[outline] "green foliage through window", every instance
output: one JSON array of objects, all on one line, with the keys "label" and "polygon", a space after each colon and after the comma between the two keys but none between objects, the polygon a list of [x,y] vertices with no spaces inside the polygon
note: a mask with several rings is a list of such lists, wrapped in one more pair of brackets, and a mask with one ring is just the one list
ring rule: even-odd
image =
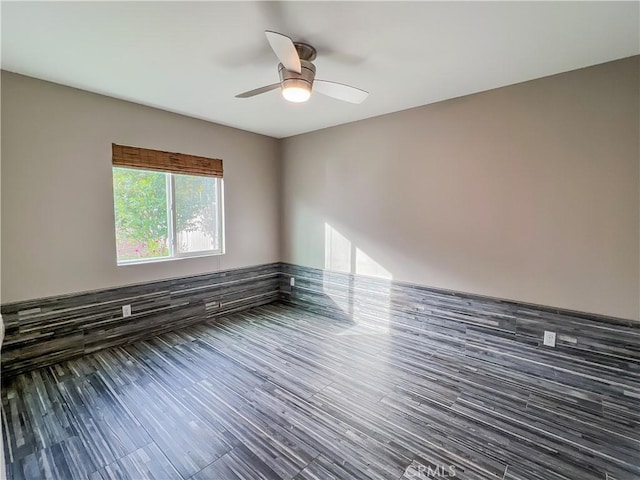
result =
[{"label": "green foliage through window", "polygon": [[[113,167],[114,200],[117,253],[119,262],[138,259],[148,259],[187,255],[202,252],[219,252],[221,248],[221,229],[220,180],[216,178],[166,173]],[[174,211],[170,210],[173,203]]]}]

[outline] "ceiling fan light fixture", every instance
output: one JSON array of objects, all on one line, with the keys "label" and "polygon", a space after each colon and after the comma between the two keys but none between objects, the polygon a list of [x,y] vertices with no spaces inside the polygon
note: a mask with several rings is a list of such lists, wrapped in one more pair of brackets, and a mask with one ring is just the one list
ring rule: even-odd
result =
[{"label": "ceiling fan light fixture", "polygon": [[315,68],[311,62],[304,60],[300,60],[301,64],[301,74],[287,70],[281,63],[279,66],[279,74],[281,82],[282,92],[283,97],[288,101],[298,103],[306,102],[310,98],[315,74]]},{"label": "ceiling fan light fixture", "polygon": [[310,98],[311,94],[311,86],[307,82],[301,81],[289,81],[283,83],[282,88],[282,94],[284,98],[288,101],[296,103],[300,103],[305,102]]}]

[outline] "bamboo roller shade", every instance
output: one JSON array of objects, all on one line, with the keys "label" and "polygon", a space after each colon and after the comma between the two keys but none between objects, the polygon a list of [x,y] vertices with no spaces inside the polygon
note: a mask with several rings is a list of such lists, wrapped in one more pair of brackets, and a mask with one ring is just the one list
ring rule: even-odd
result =
[{"label": "bamboo roller shade", "polygon": [[150,149],[112,144],[112,158],[113,166],[168,172],[182,174],[217,177],[222,179],[223,175],[223,161],[220,159],[214,159],[185,154],[153,150]]}]

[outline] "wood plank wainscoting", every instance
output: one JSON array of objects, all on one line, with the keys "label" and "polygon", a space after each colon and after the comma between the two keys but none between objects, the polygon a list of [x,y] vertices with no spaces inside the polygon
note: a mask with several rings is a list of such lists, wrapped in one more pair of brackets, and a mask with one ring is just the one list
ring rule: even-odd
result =
[{"label": "wood plank wainscoting", "polygon": [[[209,274],[185,277],[83,293],[33,300],[1,305],[6,331],[1,360],[3,377],[49,365],[113,346],[136,341],[190,325],[214,317],[276,301],[279,297],[279,263],[274,263],[252,267],[228,270]],[[127,304],[132,306],[132,317],[123,318],[122,306]]]},{"label": "wood plank wainscoting", "polygon": [[[638,480],[640,469],[640,323],[438,290],[409,284],[284,264],[275,264],[191,278],[35,302],[2,306],[7,328],[8,361],[3,360],[2,418],[8,479],[53,479],[285,479],[308,480],[353,479],[398,480],[444,478],[507,480]],[[556,348],[541,345],[545,329],[558,333]],[[133,305],[131,319],[117,318],[123,298]]]}]

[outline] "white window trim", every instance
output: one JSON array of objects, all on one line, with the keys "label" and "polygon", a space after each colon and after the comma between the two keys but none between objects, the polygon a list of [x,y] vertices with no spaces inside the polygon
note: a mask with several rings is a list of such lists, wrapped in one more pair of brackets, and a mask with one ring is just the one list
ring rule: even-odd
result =
[{"label": "white window trim", "polygon": [[204,250],[179,253],[177,247],[177,238],[175,230],[176,218],[176,211],[174,203],[175,199],[174,193],[175,189],[175,173],[165,172],[167,181],[167,208],[169,239],[169,256],[139,259],[117,260],[117,266],[124,266],[180,260],[188,258],[198,258],[219,256],[225,254],[225,232],[224,197],[223,193],[224,185],[223,178],[217,177],[218,182],[216,191],[217,195],[217,215],[219,216],[217,223],[219,239],[219,248],[216,250]]}]

